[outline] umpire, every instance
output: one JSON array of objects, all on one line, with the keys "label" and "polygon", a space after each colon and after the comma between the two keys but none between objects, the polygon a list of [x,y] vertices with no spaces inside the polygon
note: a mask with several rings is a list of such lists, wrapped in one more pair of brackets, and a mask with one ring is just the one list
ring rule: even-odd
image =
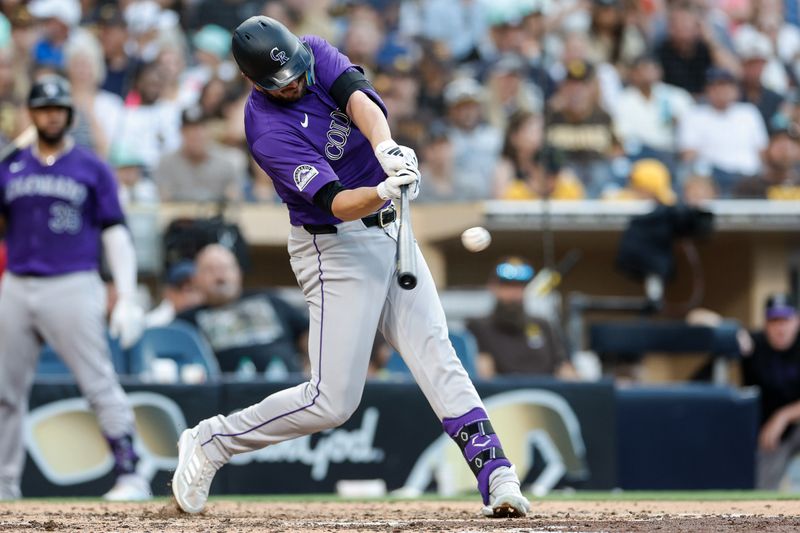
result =
[{"label": "umpire", "polygon": [[123,348],[131,345],[141,332],[143,313],[134,302],[136,282],[135,252],[118,199],[116,181],[108,166],[89,150],[79,146],[66,134],[74,113],[68,81],[51,74],[34,82],[28,101],[30,116],[38,136],[32,146],[17,151],[0,164],[0,209],[6,228],[9,264],[0,289],[0,465],[0,500],[19,498],[25,451],[22,439],[23,421],[28,408],[28,396],[42,342],[47,342],[63,358],[96,415],[113,454],[117,481],[104,498],[111,500],[142,500],[151,497],[149,482],[136,473],[137,457],[133,448],[134,415],[112,367],[105,331],[105,290],[98,274],[101,240],[119,298],[112,312],[110,327],[112,335],[119,336]]}]

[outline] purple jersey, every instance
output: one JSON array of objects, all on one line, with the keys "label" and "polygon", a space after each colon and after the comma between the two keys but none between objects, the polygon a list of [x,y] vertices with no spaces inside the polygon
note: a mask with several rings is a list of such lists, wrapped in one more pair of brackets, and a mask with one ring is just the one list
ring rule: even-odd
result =
[{"label": "purple jersey", "polygon": [[[368,140],[357,128],[343,110],[339,109],[329,93],[331,86],[339,76],[349,69],[357,68],[339,51],[319,36],[307,36],[300,39],[311,47],[315,58],[316,83],[308,87],[306,95],[296,102],[288,104],[275,103],[262,93],[253,89],[245,107],[245,128],[248,145],[255,160],[271,178],[277,193],[289,208],[291,224],[296,226],[304,224],[335,224],[341,221],[314,205],[313,198],[317,191],[327,183],[337,180],[347,189],[377,185],[386,178]],[[362,90],[366,93],[386,112],[385,106],[378,95],[371,89]]]},{"label": "purple jersey", "polygon": [[2,212],[5,218],[8,255],[8,270],[19,275],[51,276],[79,271],[95,270],[99,267],[100,245],[100,233],[103,228],[123,222],[124,218],[118,197],[116,181],[109,167],[88,149],[76,146],[59,157],[52,166],[43,165],[28,147],[0,165],[0,193]]}]

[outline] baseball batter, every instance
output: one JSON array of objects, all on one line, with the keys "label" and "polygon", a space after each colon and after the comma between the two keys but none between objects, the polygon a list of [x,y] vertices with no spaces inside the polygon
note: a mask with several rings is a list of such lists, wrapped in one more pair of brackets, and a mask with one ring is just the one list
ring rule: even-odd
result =
[{"label": "baseball batter", "polygon": [[31,119],[38,133],[33,145],[17,152],[0,164],[0,208],[6,227],[8,263],[0,291],[0,467],[0,500],[20,498],[20,480],[24,464],[23,422],[28,406],[28,396],[43,340],[52,346],[70,368],[81,390],[98,417],[99,424],[113,452],[117,481],[105,497],[111,500],[143,500],[151,496],[149,482],[135,473],[137,458],[133,448],[134,416],[113,369],[105,332],[105,289],[98,274],[101,239],[119,297],[111,318],[111,330],[126,348],[138,338],[141,312],[133,302],[136,280],[136,264],[133,246],[118,199],[116,181],[109,168],[90,151],[76,145],[66,133],[74,114],[68,81],[52,74],[35,82],[27,99]]},{"label": "baseball batter", "polygon": [[287,205],[292,226],[288,244],[291,265],[310,309],[309,350],[311,377],[307,383],[276,393],[234,415],[213,417],[184,432],[179,441],[179,461],[171,487],[182,510],[195,513],[204,509],[213,475],[231,456],[343,424],[353,413],[360,402],[376,327],[399,350],[448,434],[456,441],[476,476],[487,516],[522,516],[529,510],[529,502],[520,494],[519,481],[494,432],[481,401],[450,344],[445,318],[432,278],[418,249],[418,286],[410,292],[402,289],[395,283],[397,226],[391,201],[399,199],[401,186],[410,185],[410,199],[416,197],[420,177],[413,151],[394,143],[386,120],[384,104],[359,69],[323,39],[313,36],[298,38],[277,21],[260,15],[246,20],[234,31],[233,54],[242,72],[255,85],[245,108],[246,135],[253,157],[272,179],[277,192]]}]

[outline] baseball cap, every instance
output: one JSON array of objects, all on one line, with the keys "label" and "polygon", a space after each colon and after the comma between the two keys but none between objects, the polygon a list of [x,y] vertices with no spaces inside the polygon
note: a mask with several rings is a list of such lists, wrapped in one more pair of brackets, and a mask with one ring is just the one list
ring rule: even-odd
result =
[{"label": "baseball cap", "polygon": [[230,53],[232,34],[228,31],[219,25],[213,24],[209,24],[202,27],[193,37],[193,44],[197,49],[214,55],[223,60]]},{"label": "baseball cap", "polygon": [[638,161],[633,165],[630,176],[630,184],[632,188],[651,194],[657,198],[660,202],[667,205],[673,205],[676,201],[676,196],[671,186],[671,180],[670,173],[666,166],[660,161],[656,159],[643,159]]},{"label": "baseball cap", "polygon": [[768,60],[772,57],[772,46],[767,36],[753,31],[744,33],[735,41],[735,50],[738,56],[744,61],[757,59]]},{"label": "baseball cap", "polygon": [[447,106],[452,106],[458,103],[467,101],[480,102],[483,96],[483,88],[474,78],[457,78],[446,85],[443,92],[444,100]]},{"label": "baseball cap", "polygon": [[500,282],[513,283],[528,283],[534,276],[534,268],[526,261],[520,257],[516,256],[510,256],[499,261],[496,265],[493,274],[494,279]]},{"label": "baseball cap", "polygon": [[573,81],[584,81],[592,78],[594,74],[594,67],[589,63],[580,59],[570,60],[565,66],[566,68],[566,79]]},{"label": "baseball cap", "polygon": [[769,296],[765,305],[765,315],[767,320],[791,318],[797,315],[796,305],[793,298],[789,295],[784,293],[780,293]]},{"label": "baseball cap", "polygon": [[81,19],[82,13],[81,6],[77,0],[33,0],[28,6],[28,11],[33,17],[41,19],[56,19],[62,22],[65,26],[72,27],[78,25]]},{"label": "baseball cap", "polygon": [[195,275],[196,269],[194,261],[185,260],[177,263],[168,270],[165,277],[165,284],[176,287],[181,285],[192,278]]},{"label": "baseball cap", "polygon": [[733,73],[726,69],[719,67],[711,67],[706,72],[706,85],[718,83],[737,83],[737,80]]},{"label": "baseball cap", "polygon": [[200,124],[206,121],[208,117],[199,105],[194,105],[183,110],[181,114],[181,125],[184,126]]}]

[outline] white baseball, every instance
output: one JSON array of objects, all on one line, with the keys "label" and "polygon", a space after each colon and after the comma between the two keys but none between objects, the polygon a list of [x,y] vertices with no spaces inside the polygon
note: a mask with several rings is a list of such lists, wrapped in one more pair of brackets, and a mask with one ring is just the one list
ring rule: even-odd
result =
[{"label": "white baseball", "polygon": [[468,251],[475,252],[479,252],[485,250],[490,245],[492,238],[488,230],[482,227],[473,227],[464,231],[461,235],[461,240],[463,245]]}]

